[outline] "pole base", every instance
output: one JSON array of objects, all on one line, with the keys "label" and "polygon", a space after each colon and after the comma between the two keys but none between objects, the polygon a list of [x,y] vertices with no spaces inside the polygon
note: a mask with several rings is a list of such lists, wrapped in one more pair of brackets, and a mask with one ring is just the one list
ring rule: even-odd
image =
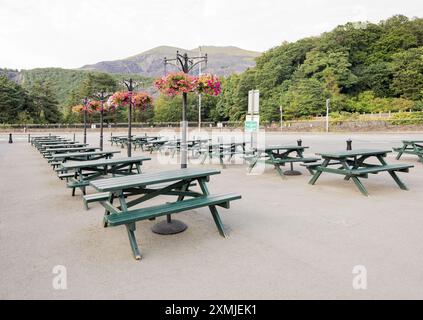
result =
[{"label": "pole base", "polygon": [[289,176],[298,176],[302,174],[301,172],[294,170],[286,170],[288,171],[284,171],[284,175]]},{"label": "pole base", "polygon": [[164,235],[170,235],[180,233],[186,230],[187,229],[187,225],[181,221],[172,219],[170,223],[166,220],[158,223],[156,224],[151,228],[154,233]]}]

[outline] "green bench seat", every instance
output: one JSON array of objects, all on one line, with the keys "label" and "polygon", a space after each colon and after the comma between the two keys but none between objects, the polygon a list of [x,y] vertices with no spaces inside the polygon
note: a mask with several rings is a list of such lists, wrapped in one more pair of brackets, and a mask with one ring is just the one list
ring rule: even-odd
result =
[{"label": "green bench seat", "polygon": [[241,196],[237,194],[221,194],[219,195],[213,195],[203,196],[186,200],[169,203],[150,207],[127,211],[122,213],[117,213],[111,214],[106,217],[107,224],[111,226],[127,225],[138,221],[155,218],[160,216],[177,213],[202,207],[219,205],[228,208],[230,201],[241,199]]},{"label": "green bench seat", "polygon": [[69,179],[71,180],[67,182],[67,188],[72,188],[72,196],[75,196],[75,190],[76,188],[80,188],[82,191],[83,195],[86,195],[86,187],[89,186],[89,181],[80,181],[73,178],[74,179]]},{"label": "green bench seat", "polygon": [[413,167],[413,165],[403,164],[393,164],[395,165],[372,166],[356,169],[352,169],[348,171],[351,175],[358,175],[375,174],[386,171],[390,172],[394,171],[405,172],[409,172],[409,169]]},{"label": "green bench seat", "polygon": [[[300,164],[300,166],[301,166],[305,167],[313,176],[315,169],[316,171],[317,167],[322,166],[323,162],[321,161],[317,162],[309,162]],[[334,165],[341,165],[341,163],[339,162],[334,162],[330,164],[331,166]]]},{"label": "green bench seat", "polygon": [[71,172],[73,173],[58,173],[57,175],[59,179],[64,180],[62,179],[67,179],[71,178],[75,176],[75,173]]},{"label": "green bench seat", "polygon": [[286,158],[280,159],[276,158],[275,161],[275,163],[283,164],[288,163],[301,162],[306,163],[315,162],[320,160],[320,158]]},{"label": "green bench seat", "polygon": [[109,196],[109,192],[106,192],[102,193],[97,193],[86,195],[83,196],[83,201],[85,209],[88,210],[88,204],[93,202],[97,202],[104,201],[108,200]]}]

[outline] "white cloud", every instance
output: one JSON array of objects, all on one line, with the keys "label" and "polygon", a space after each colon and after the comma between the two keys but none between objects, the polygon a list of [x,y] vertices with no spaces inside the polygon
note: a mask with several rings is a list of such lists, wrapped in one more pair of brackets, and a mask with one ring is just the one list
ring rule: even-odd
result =
[{"label": "white cloud", "polygon": [[414,0],[376,0],[372,1],[358,0],[313,0],[282,1],[276,0],[155,0],[0,0],[0,41],[2,49],[0,56],[0,67],[27,68],[52,66],[74,68],[104,60],[112,60],[130,56],[159,45],[171,45],[187,48],[193,48],[199,45],[235,45],[243,48],[262,51],[279,44],[284,40],[293,41],[306,36],[316,35],[348,21],[367,20],[375,22],[398,13],[414,16],[423,16],[423,2]]}]

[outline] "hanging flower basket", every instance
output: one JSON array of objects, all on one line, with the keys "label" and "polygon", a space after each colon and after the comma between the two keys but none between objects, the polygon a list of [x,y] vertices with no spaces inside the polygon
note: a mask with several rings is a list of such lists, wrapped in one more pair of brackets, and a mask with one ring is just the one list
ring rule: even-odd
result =
[{"label": "hanging flower basket", "polygon": [[102,108],[102,105],[100,101],[94,100],[90,100],[88,104],[89,108],[94,112],[100,112]]},{"label": "hanging flower basket", "polygon": [[198,77],[197,86],[197,92],[203,94],[211,95],[212,96],[216,96],[220,94],[221,90],[221,84],[219,78],[215,75],[209,74],[205,74]]},{"label": "hanging flower basket", "polygon": [[132,100],[132,105],[135,109],[139,109],[143,110],[152,104],[153,98],[148,94],[144,92],[133,93],[129,92],[117,92],[111,96],[108,100],[106,104],[110,110],[114,110],[120,107],[125,107],[129,106],[129,105]]},{"label": "hanging flower basket", "polygon": [[124,107],[129,106],[129,104],[131,100],[131,92],[125,91],[119,91],[121,92],[116,92],[109,98],[108,102],[115,107]]},{"label": "hanging flower basket", "polygon": [[134,108],[144,110],[148,107],[152,105],[153,101],[153,98],[148,94],[144,92],[140,92],[138,93],[134,93],[132,99],[133,104]]},{"label": "hanging flower basket", "polygon": [[84,113],[82,112],[87,111],[87,113],[92,113],[93,111],[93,109],[91,108],[89,103],[86,104],[88,105],[77,105],[73,107],[72,108],[72,112],[75,113]]},{"label": "hanging flower basket", "polygon": [[170,73],[163,77],[156,80],[155,83],[156,88],[162,93],[171,97],[184,93],[194,92],[197,87],[197,78],[193,76],[186,74],[182,72],[178,72],[176,73]]},{"label": "hanging flower basket", "polygon": [[162,93],[166,95],[172,97],[184,93],[195,92],[215,96],[219,95],[221,91],[221,86],[219,78],[215,75],[207,74],[197,77],[186,74],[182,72],[175,73],[169,73],[168,75],[158,79],[155,81],[155,85],[158,90]]}]

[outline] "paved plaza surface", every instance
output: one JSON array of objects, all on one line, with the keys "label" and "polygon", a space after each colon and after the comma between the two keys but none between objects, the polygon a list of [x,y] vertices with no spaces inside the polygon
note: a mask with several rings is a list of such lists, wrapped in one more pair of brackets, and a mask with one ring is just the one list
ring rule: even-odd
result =
[{"label": "paved plaza surface", "polygon": [[[137,223],[136,236],[144,258],[140,261],[133,260],[125,227],[102,228],[103,207],[92,203],[88,211],[84,210],[80,192],[74,197],[35,148],[25,141],[23,136],[12,144],[0,140],[0,299],[110,299],[393,299],[423,299],[423,164],[418,162],[416,157],[405,155],[397,162],[392,152],[386,160],[390,163],[409,163],[415,166],[409,173],[398,174],[411,191],[401,191],[386,172],[362,180],[371,197],[364,197],[351,181],[344,181],[342,176],[324,174],[314,186],[309,185],[310,174],[304,167],[295,166],[302,172],[302,176],[288,176],[282,179],[271,166],[263,171],[247,174],[247,166],[239,160],[211,178],[209,188],[212,193],[240,192],[242,199],[231,203],[231,208],[218,210],[229,235],[226,239],[220,237],[208,209],[204,208],[178,214],[176,218],[187,223],[188,229],[179,235],[163,236],[152,233],[150,228],[161,219]],[[306,155],[313,156],[316,152],[345,150],[345,139],[352,138],[354,148],[388,149],[401,145],[401,139],[423,139],[423,134],[414,133],[330,134],[293,134],[271,133],[266,136],[266,144],[295,144],[299,137],[308,148]],[[178,168],[178,163],[165,163],[169,157],[152,153],[152,159],[142,166],[144,173]],[[58,265],[66,266],[67,290],[55,290],[52,285],[53,268]],[[355,266],[364,266],[367,271],[367,290],[354,290],[353,283]],[[192,163],[192,167],[221,169],[217,162],[204,164]],[[98,146],[98,133],[89,132],[88,143]],[[126,150],[106,143],[106,149],[122,150],[118,157],[126,157]],[[138,149],[132,155],[149,155]],[[75,139],[83,141],[79,132]]]}]

